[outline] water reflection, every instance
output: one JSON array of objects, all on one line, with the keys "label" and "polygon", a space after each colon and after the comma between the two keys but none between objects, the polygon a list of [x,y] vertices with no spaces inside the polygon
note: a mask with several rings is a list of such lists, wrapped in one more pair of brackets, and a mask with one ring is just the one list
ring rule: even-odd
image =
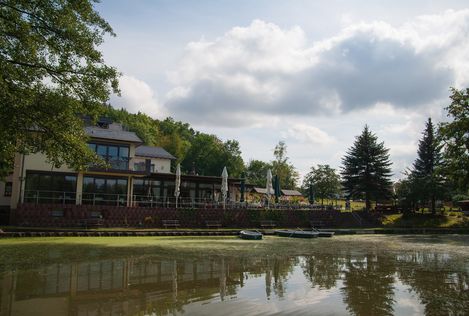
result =
[{"label": "water reflection", "polygon": [[426,251],[408,251],[404,253],[393,253],[371,249],[365,252],[342,250],[332,255],[329,251],[308,256],[268,256],[259,258],[241,257],[186,258],[149,256],[50,264],[33,269],[5,271],[0,275],[0,315],[114,315],[223,314],[320,314],[324,313],[340,315],[408,315],[424,313],[428,315],[465,315],[469,309],[469,288],[467,259],[454,258],[449,254]]}]

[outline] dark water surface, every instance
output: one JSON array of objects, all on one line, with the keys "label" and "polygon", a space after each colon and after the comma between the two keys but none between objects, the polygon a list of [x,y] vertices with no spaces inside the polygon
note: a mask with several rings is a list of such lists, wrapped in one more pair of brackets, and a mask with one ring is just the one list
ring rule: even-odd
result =
[{"label": "dark water surface", "polygon": [[243,241],[232,238],[178,239],[127,239],[92,242],[88,239],[52,239],[12,241],[0,240],[0,315],[221,315],[469,315],[469,236],[362,236],[308,240],[286,239],[271,237],[261,241]]}]

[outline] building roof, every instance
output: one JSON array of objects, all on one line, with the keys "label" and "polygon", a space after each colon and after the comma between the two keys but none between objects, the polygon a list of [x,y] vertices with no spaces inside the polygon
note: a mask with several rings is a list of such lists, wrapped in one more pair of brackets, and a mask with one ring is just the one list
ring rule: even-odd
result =
[{"label": "building roof", "polygon": [[161,147],[147,146],[142,146],[144,145],[137,147],[136,150],[135,155],[138,156],[144,157],[157,158],[170,159],[175,160],[176,158]]},{"label": "building roof", "polygon": [[103,128],[95,126],[85,126],[85,132],[89,137],[96,138],[121,141],[136,143],[140,144],[143,143],[142,141],[134,132],[126,131],[121,128],[112,127],[108,128]]},{"label": "building roof", "polygon": [[281,191],[283,195],[288,196],[302,196],[302,195],[299,191],[295,190],[290,190],[282,189]]},{"label": "building roof", "polygon": [[[267,194],[267,189],[265,188],[254,187],[253,190],[255,193],[266,194]],[[272,188],[271,192],[272,196],[274,194],[274,190]]]}]

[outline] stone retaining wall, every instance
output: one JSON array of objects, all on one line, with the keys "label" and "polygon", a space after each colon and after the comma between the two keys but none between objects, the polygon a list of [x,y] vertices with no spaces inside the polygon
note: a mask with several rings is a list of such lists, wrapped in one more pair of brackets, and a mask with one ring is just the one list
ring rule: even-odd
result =
[{"label": "stone retaining wall", "polygon": [[28,227],[82,227],[86,225],[97,225],[105,227],[130,227],[163,228],[162,220],[178,220],[181,228],[206,228],[206,221],[219,221],[224,228],[259,227],[262,220],[274,220],[278,227],[311,227],[311,222],[320,223],[322,227],[358,227],[376,226],[372,218],[365,220],[359,225],[350,213],[342,213],[338,211],[328,210],[324,211],[291,209],[285,210],[243,209],[184,209],[162,208],[124,207],[77,205],[58,205],[44,204],[40,205],[28,204],[21,204],[17,209],[12,211],[11,224]]}]

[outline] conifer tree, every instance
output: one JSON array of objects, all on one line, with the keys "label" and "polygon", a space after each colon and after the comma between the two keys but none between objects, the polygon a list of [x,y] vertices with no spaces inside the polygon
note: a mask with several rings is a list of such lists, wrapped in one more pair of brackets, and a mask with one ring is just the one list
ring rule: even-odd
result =
[{"label": "conifer tree", "polygon": [[376,200],[388,198],[391,194],[391,185],[390,176],[392,175],[390,167],[392,163],[389,159],[389,149],[385,148],[383,142],[379,143],[376,135],[371,132],[366,124],[363,132],[356,139],[353,145],[347,152],[342,161],[343,164],[341,174],[343,179],[342,184],[347,195],[352,198],[364,198],[366,203],[366,210],[370,211],[371,200]]},{"label": "conifer tree", "polygon": [[426,201],[430,200],[430,207],[433,214],[435,214],[435,202],[437,197],[440,196],[443,191],[442,184],[442,179],[438,174],[437,170],[441,164],[441,156],[440,149],[436,140],[433,124],[430,117],[426,124],[422,139],[419,141],[418,156],[414,163],[410,178],[413,183],[412,187],[418,199],[422,201]]}]

